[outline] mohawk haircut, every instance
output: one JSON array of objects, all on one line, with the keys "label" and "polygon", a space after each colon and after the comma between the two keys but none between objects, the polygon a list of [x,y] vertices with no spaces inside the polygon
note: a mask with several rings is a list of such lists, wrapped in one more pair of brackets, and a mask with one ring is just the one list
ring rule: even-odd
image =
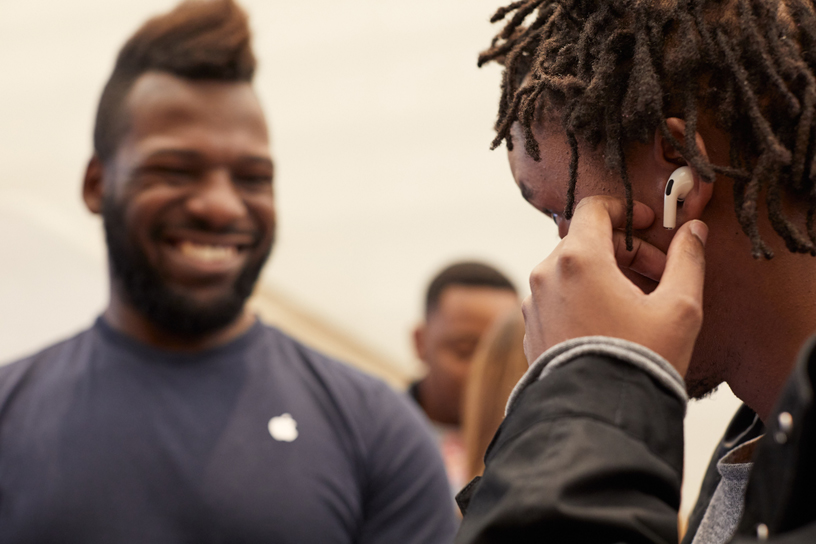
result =
[{"label": "mohawk haircut", "polygon": [[[511,151],[514,145],[510,130],[515,121],[522,127],[526,152],[537,161],[541,158],[532,128],[544,110],[558,109],[571,151],[565,218],[572,218],[577,178],[578,138],[594,147],[604,146],[606,166],[622,175],[627,208],[626,247],[632,249],[633,195],[625,160],[626,145],[635,141],[646,143],[658,130],[707,182],[713,182],[717,173],[733,179],[734,208],[743,232],[749,237],[754,258],[773,258],[773,253],[761,237],[757,226],[759,197],[764,194],[770,222],[790,251],[816,255],[816,183],[816,141],[814,137],[814,109],[816,105],[816,14],[811,0],[520,0],[498,10],[490,22],[508,21],[479,59],[479,66],[494,60],[505,66],[493,149],[504,141]],[[695,142],[699,107],[714,114],[717,126],[731,135],[730,165],[714,165],[703,157]],[[798,200],[809,203],[805,233],[790,221],[782,210],[783,188]],[[679,142],[669,131],[665,119],[674,116],[686,120],[685,138]]]},{"label": "mohawk haircut", "polygon": [[113,157],[120,139],[128,128],[124,103],[129,91],[140,76],[149,71],[160,71],[191,80],[209,80],[231,82],[252,82],[256,63],[251,47],[251,37],[246,13],[232,0],[187,0],[171,11],[148,20],[127,42],[119,52],[113,72],[105,86],[99,103],[94,130],[94,150],[103,162]]},{"label": "mohawk haircut", "polygon": [[471,261],[453,263],[441,271],[433,278],[426,292],[425,308],[426,316],[432,313],[437,307],[443,291],[447,288],[453,286],[483,287],[508,290],[513,293],[517,293],[515,286],[505,275],[493,267],[479,262]]}]

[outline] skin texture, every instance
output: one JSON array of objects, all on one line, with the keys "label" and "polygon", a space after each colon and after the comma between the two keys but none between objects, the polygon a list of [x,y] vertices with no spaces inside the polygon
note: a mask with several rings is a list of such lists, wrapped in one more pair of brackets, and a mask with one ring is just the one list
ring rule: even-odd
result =
[{"label": "skin texture", "polygon": [[[627,151],[627,164],[637,205],[635,221],[635,251],[625,252],[618,208],[604,200],[588,204],[580,235],[558,249],[531,274],[532,297],[523,306],[528,317],[526,354],[532,360],[557,341],[589,334],[606,334],[642,343],[665,357],[685,376],[690,395],[699,398],[725,380],[737,396],[764,418],[768,414],[794,362],[799,347],[812,332],[816,311],[812,302],[816,289],[816,260],[809,256],[789,253],[769,225],[764,204],[760,210],[760,230],[777,254],[772,261],[756,261],[750,255],[750,243],[739,227],[734,213],[731,181],[721,176],[712,184],[705,184],[695,172],[695,186],[677,213],[678,226],[697,218],[709,225],[705,253],[705,289],[700,290],[695,263],[702,259],[701,248],[694,249],[688,226],[670,232],[662,228],[662,201],[665,184],[672,171],[685,162],[657,132],[651,143],[631,145]],[[555,217],[564,242],[570,240],[571,224],[558,214],[564,209],[568,175],[569,151],[566,136],[558,123],[547,119],[535,129],[543,160],[534,162],[519,145],[509,155],[510,167],[523,195],[535,208]],[[621,198],[624,189],[618,176],[605,168],[601,151],[580,144],[577,201],[592,194]],[[702,114],[697,134],[698,147],[716,164],[728,164],[728,138]],[[672,265],[678,270],[664,273],[666,252],[674,239],[679,246]],[[555,323],[539,316],[543,308],[571,325],[547,332]],[[671,118],[667,121],[676,138],[682,136],[685,126],[682,120]],[[700,295],[703,323],[695,345],[693,333],[698,319],[696,301]],[[803,222],[805,206],[788,202],[788,212]],[[603,312],[588,310],[600,307],[612,312],[607,323],[592,320]],[[661,277],[670,282],[662,292],[655,290]],[[620,283],[617,267],[632,284]],[[682,316],[681,322],[666,316],[666,311]],[[606,290],[616,290],[613,299],[604,299]],[[577,209],[572,224],[581,217]],[[651,299],[642,295],[654,292]]]},{"label": "skin texture", "polygon": [[473,356],[479,341],[496,320],[513,311],[518,311],[519,302],[516,294],[509,290],[486,287],[451,285],[442,291],[437,307],[427,317],[426,322],[416,328],[414,335],[415,348],[418,356],[428,368],[428,373],[419,384],[419,402],[431,421],[459,426],[462,394]]},{"label": "skin texture", "polygon": [[[566,340],[582,336],[599,335],[624,338],[652,349],[671,362],[681,375],[685,374],[691,358],[693,346],[702,322],[702,301],[705,264],[704,246],[708,231],[704,223],[693,219],[682,227],[670,247],[659,286],[647,294],[630,281],[618,268],[621,262],[632,264],[623,246],[615,246],[612,235],[613,229],[625,227],[625,207],[620,199],[603,196],[590,196],[580,202],[571,223],[570,232],[547,259],[538,265],[531,276],[532,295],[523,305],[526,324],[525,349],[528,360],[534,360],[544,350]],[[641,227],[649,226],[654,220],[653,211],[638,202],[635,211],[635,224]],[[571,306],[570,311],[555,313],[550,309]]]},{"label": "skin texture", "polygon": [[[256,96],[249,83],[191,82],[165,73],[149,72],[138,78],[127,98],[129,128],[112,159],[104,164],[95,156],[89,161],[82,192],[88,209],[99,214],[106,199],[121,210],[128,240],[140,250],[170,290],[203,308],[227,295],[244,267],[266,258],[274,240],[275,214],[272,181],[273,170],[266,123]],[[103,316],[111,326],[128,335],[159,348],[188,351],[206,349],[229,341],[247,330],[256,318],[244,308],[228,325],[202,335],[182,337],[159,328],[134,307],[117,276],[111,275],[110,302]],[[219,258],[201,253],[201,246],[228,248]],[[192,244],[198,251],[183,251]]]}]

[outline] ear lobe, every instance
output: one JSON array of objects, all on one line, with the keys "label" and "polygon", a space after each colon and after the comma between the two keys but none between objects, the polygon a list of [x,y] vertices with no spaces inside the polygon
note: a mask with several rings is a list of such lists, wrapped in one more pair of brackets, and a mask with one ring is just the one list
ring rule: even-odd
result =
[{"label": "ear lobe", "polygon": [[425,362],[426,358],[426,343],[425,334],[426,332],[424,323],[420,325],[417,325],[413,332],[413,338],[415,351],[417,356],[421,361]]},{"label": "ear lobe", "polygon": [[94,154],[87,165],[83,181],[82,194],[86,206],[93,214],[101,214],[104,197],[104,167],[102,162],[96,154]]},{"label": "ear lobe", "polygon": [[[657,166],[663,177],[659,181],[659,190],[665,195],[666,185],[672,173],[680,166],[689,166],[693,176],[693,187],[686,196],[682,203],[678,203],[676,229],[683,223],[693,219],[700,219],[713,194],[713,183],[705,182],[693,166],[689,163],[663,134],[658,128],[654,140],[654,158]],[[670,133],[675,139],[681,142],[685,141],[686,124],[684,120],[672,117],[665,120]],[[708,160],[705,143],[701,135],[696,131],[695,139],[698,150],[704,159]]]}]

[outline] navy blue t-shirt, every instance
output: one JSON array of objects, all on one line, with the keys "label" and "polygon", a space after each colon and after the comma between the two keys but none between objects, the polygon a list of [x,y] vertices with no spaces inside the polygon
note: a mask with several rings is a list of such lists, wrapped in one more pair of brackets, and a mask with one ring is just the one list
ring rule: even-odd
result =
[{"label": "navy blue t-shirt", "polygon": [[258,323],[232,343],[201,353],[184,354],[159,351],[118,333],[99,319],[91,329],[19,362],[0,368],[0,543],[341,543],[449,543],[455,533],[455,520],[442,462],[420,416],[408,401],[380,381],[320,355],[273,328]]}]

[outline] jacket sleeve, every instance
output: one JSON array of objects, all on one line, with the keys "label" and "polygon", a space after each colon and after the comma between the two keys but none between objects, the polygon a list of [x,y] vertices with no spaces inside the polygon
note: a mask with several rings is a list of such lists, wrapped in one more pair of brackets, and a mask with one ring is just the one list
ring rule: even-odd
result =
[{"label": "jacket sleeve", "polygon": [[677,522],[682,474],[683,431],[686,397],[665,380],[665,372],[653,371],[616,354],[616,350],[573,350],[541,378],[540,369],[525,377],[511,400],[513,405],[488,450],[484,477],[464,490],[461,499],[468,504],[456,542],[460,544],[545,542],[596,543],[677,543]]}]

